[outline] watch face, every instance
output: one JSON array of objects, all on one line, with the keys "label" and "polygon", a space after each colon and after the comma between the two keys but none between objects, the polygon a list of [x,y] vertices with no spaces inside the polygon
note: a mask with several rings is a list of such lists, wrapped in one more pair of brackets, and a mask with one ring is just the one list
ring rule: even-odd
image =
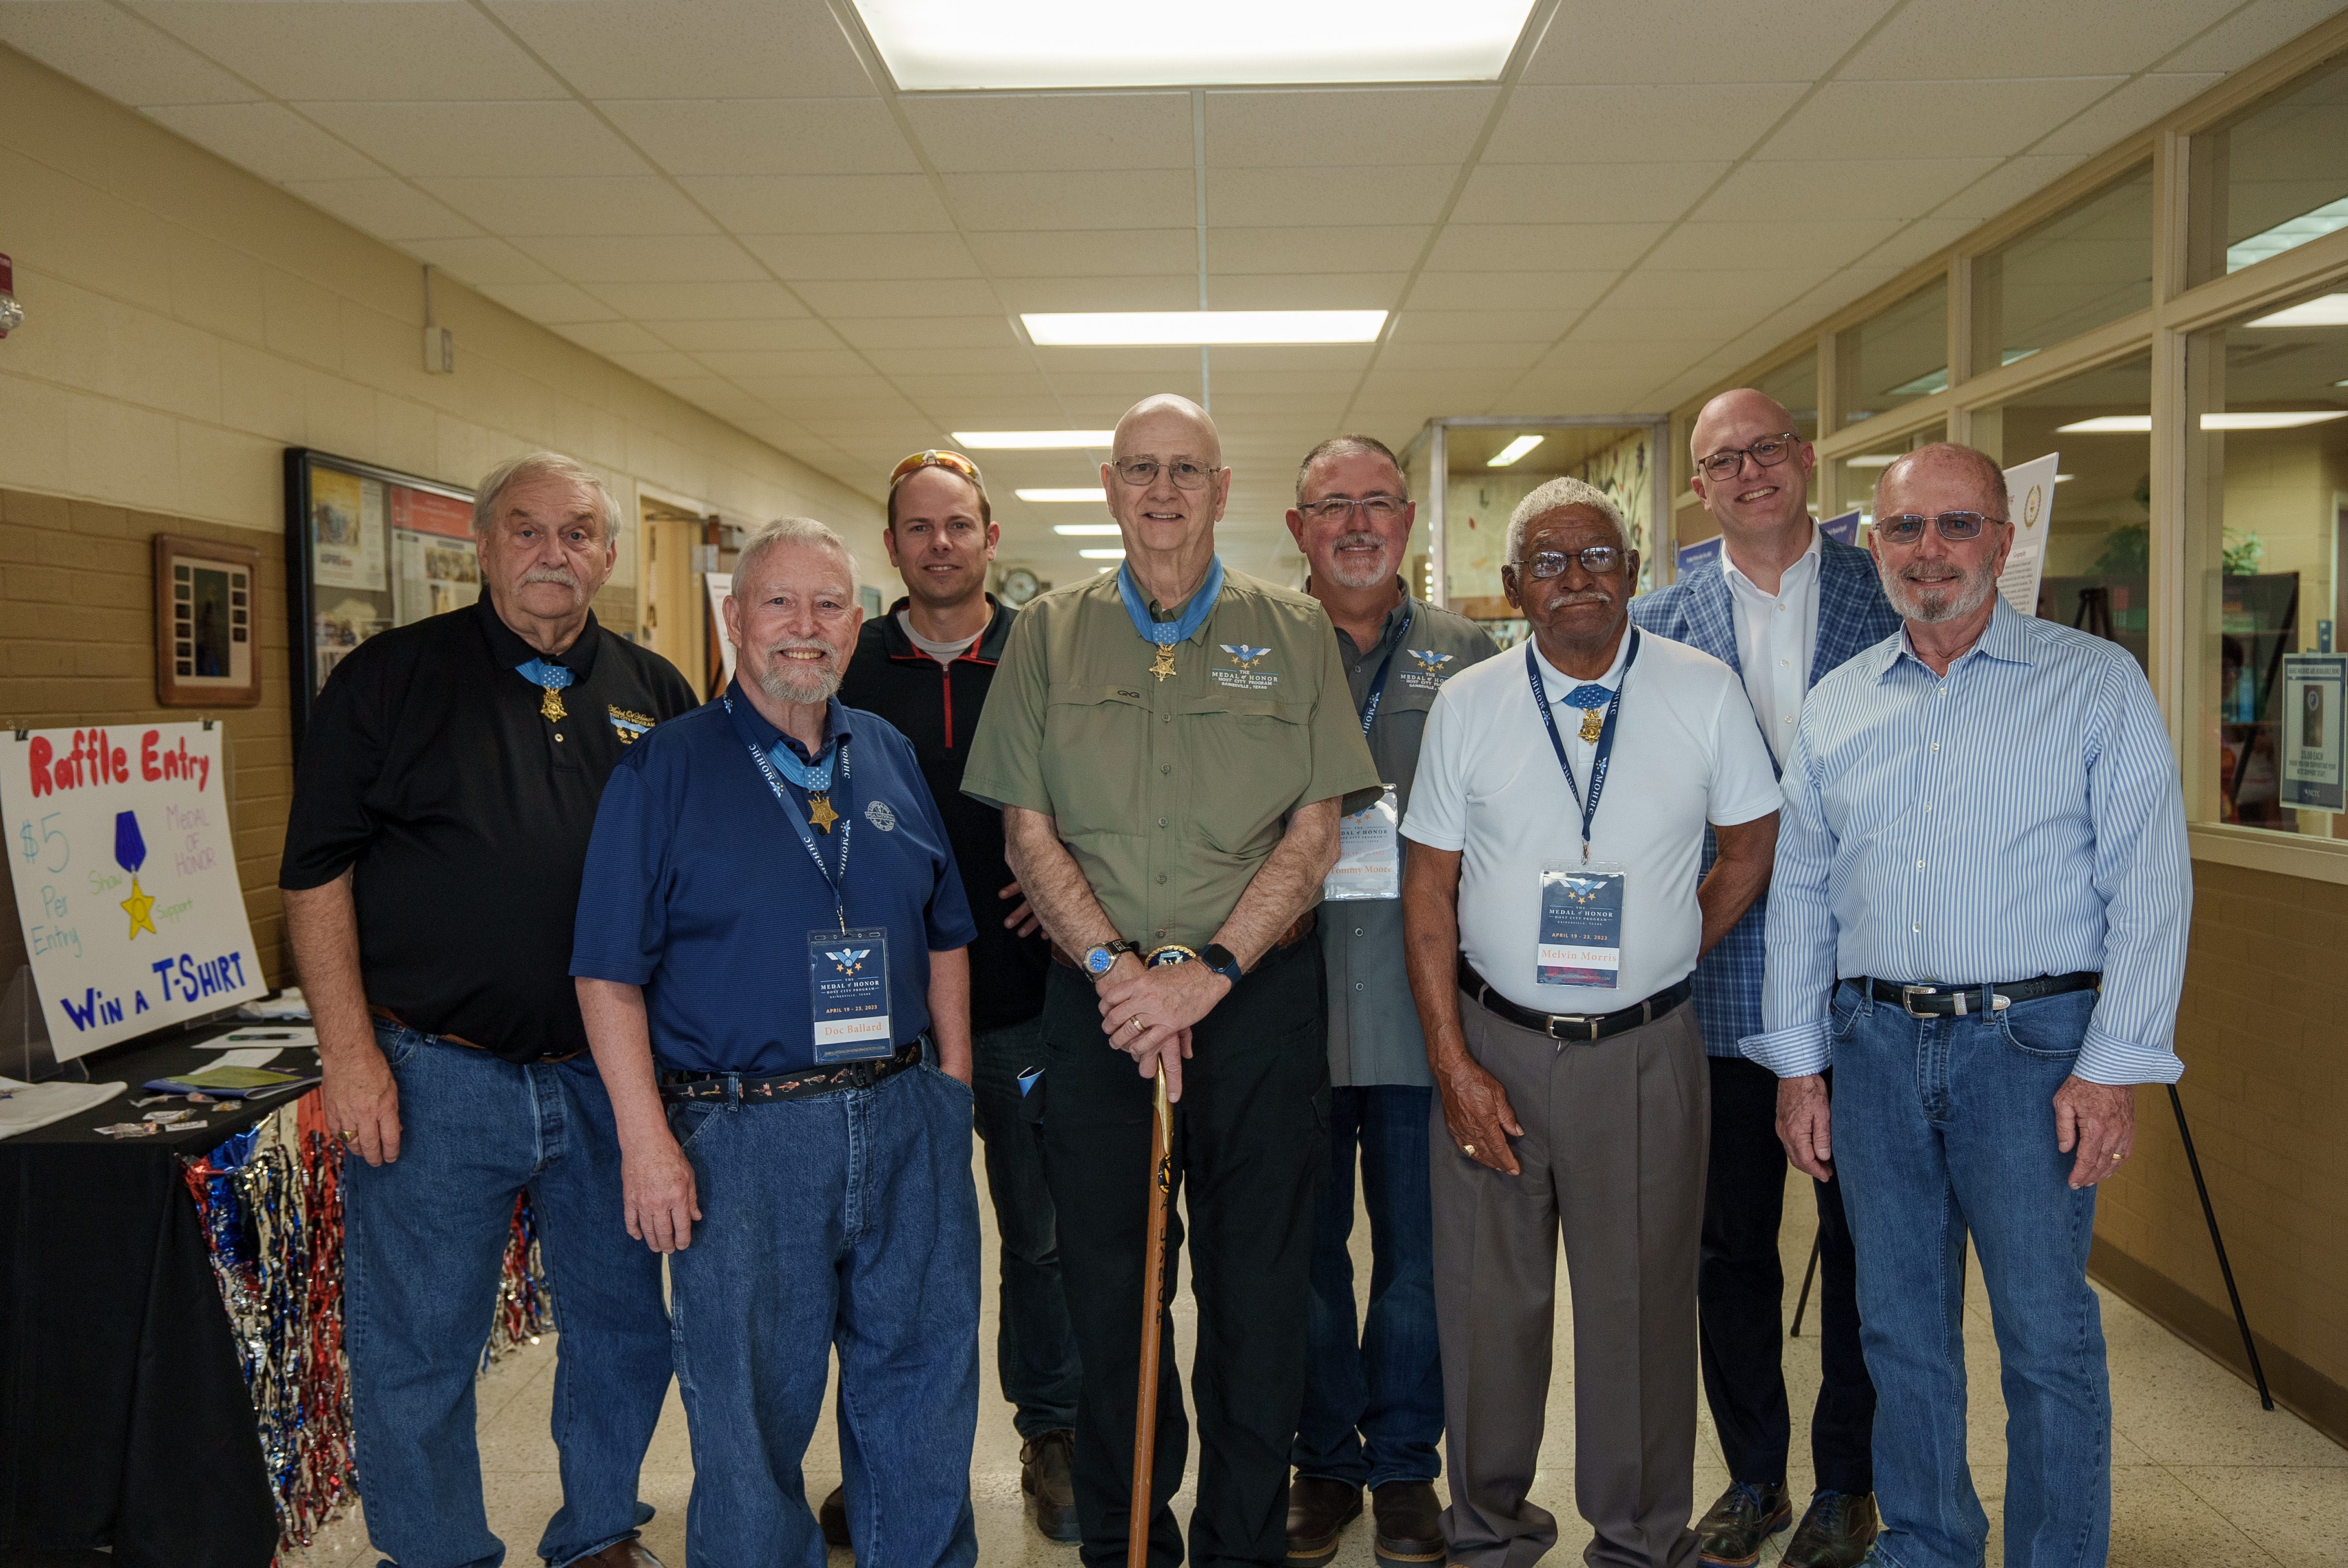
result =
[{"label": "watch face", "polygon": [[1106,974],[1114,966],[1115,957],[1104,947],[1097,947],[1089,950],[1086,956],[1086,967],[1088,972],[1096,976]]}]

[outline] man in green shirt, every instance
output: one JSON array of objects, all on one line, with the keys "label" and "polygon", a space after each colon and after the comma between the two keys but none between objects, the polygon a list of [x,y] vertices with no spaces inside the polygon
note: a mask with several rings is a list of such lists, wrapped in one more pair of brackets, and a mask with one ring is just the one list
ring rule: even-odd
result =
[{"label": "man in green shirt", "polygon": [[[1004,809],[1007,859],[1056,949],[1042,1020],[1041,1078],[1027,1095],[1057,1216],[1064,1284],[1086,1376],[1076,1430],[1075,1488],[1086,1564],[1112,1568],[1123,1559],[1129,1516],[1153,1077],[1162,1062],[1176,1105],[1171,1163],[1186,1184],[1200,1330],[1193,1377],[1203,1458],[1189,1544],[1194,1562],[1279,1564],[1284,1560],[1288,1455],[1303,1402],[1313,1199],[1327,1163],[1328,1086],[1321,949],[1310,938],[1323,878],[1336,862],[1340,813],[1375,801],[1379,784],[1328,618],[1312,599],[1224,570],[1213,544],[1231,484],[1212,421],[1188,399],[1163,395],[1140,402],[1121,420],[1102,479],[1126,545],[1125,567],[1032,600],[1013,627],[973,743],[963,790]],[[1163,1323],[1152,1494],[1146,1503],[1152,1563],[1178,1563],[1183,1538],[1169,1511],[1188,1446],[1169,1322]],[[1169,1276],[1183,1234],[1179,1219],[1170,1230]]]}]

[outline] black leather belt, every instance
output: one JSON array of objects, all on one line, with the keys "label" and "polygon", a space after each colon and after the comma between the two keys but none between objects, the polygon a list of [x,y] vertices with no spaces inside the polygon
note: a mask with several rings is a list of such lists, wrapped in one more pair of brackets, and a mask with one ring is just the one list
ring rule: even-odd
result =
[{"label": "black leather belt", "polygon": [[1469,997],[1496,1016],[1560,1041],[1591,1042],[1643,1026],[1663,1017],[1687,1001],[1693,995],[1692,975],[1630,1007],[1601,1015],[1551,1015],[1519,1007],[1492,989],[1462,957],[1457,967],[1458,985]]},{"label": "black leather belt", "polygon": [[671,1071],[661,1073],[659,1091],[664,1102],[767,1102],[809,1097],[845,1090],[868,1088],[922,1061],[924,1040],[917,1037],[887,1058],[837,1064],[788,1074],[760,1076]]},{"label": "black leather belt", "polygon": [[1876,1000],[1900,1004],[1910,1016],[1962,1016],[1982,1011],[1978,999],[1985,989],[1992,996],[1991,1010],[2050,996],[2099,988],[2100,973],[2078,972],[2061,976],[2036,978],[2015,982],[1960,986],[1940,983],[1925,985],[1900,983],[1869,977],[1864,982]]}]

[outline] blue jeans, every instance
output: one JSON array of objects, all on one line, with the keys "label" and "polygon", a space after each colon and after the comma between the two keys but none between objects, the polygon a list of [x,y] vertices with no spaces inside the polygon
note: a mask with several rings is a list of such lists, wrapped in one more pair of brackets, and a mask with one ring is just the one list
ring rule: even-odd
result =
[{"label": "blue jeans", "polygon": [[[1438,1473],[1445,1407],[1433,1289],[1433,1230],[1428,1175],[1431,1087],[1384,1085],[1335,1087],[1332,1091],[1330,1179],[1317,1199],[1312,1270],[1306,1394],[1291,1461],[1300,1474],[1376,1487],[1394,1481],[1432,1481]],[[1353,1266],[1348,1245],[1354,1214],[1354,1174],[1357,1146],[1374,1249],[1368,1312],[1357,1347]]]},{"label": "blue jeans", "polygon": [[2052,1097],[2069,1074],[2096,996],[2085,990],[2020,1003],[2005,1012],[1919,1020],[1846,982],[1835,993],[1833,1145],[1856,1249],[1862,1346],[1879,1403],[1873,1429],[1873,1476],[1884,1528],[1874,1551],[1899,1568],[1977,1568],[1983,1560],[1988,1524],[1965,1463],[1966,1395],[1962,1325],[1965,1243],[1969,1232],[1992,1311],[2008,1415],[2003,1560],[2009,1568],[2100,1568],[2109,1542],[2111,1416],[2098,1301],[2085,1281],[2096,1190],[2066,1186],[2074,1157],[2058,1152]]},{"label": "blue jeans", "polygon": [[565,1499],[538,1543],[537,1555],[558,1566],[633,1536],[652,1512],[637,1503],[637,1475],[672,1376],[658,1258],[627,1235],[623,1221],[619,1152],[609,1100],[591,1058],[524,1066],[379,1020],[376,1035],[397,1081],[402,1140],[398,1160],[373,1168],[353,1153],[344,1160],[345,1321],[359,1483],[370,1541],[398,1568],[497,1568],[505,1548],[486,1522],[475,1430],[475,1381],[491,1322],[517,1192],[529,1191],[560,1329],[551,1422]]},{"label": "blue jeans", "polygon": [[977,1551],[968,1482],[977,1414],[978,1222],[971,1164],[972,1094],[963,1084],[925,1064],[866,1088],[777,1102],[698,1102],[671,1107],[670,1122],[694,1167],[703,1220],[670,1262],[675,1366],[691,1432],[695,1475],[688,1512],[687,1556],[695,1568],[824,1568],[826,1546],[806,1501],[802,1460],[819,1415],[834,1345],[842,1362],[837,1416],[846,1507],[860,1568],[970,1568]]},{"label": "blue jeans", "polygon": [[1042,1066],[1041,1018],[975,1034],[973,1046],[976,1133],[983,1140],[989,1193],[1001,1240],[997,1355],[1001,1390],[1014,1408],[1014,1428],[1024,1440],[1074,1428],[1083,1374],[1062,1286],[1055,1209],[1043,1173],[1040,1135],[1025,1114],[1017,1077],[1025,1069]]}]

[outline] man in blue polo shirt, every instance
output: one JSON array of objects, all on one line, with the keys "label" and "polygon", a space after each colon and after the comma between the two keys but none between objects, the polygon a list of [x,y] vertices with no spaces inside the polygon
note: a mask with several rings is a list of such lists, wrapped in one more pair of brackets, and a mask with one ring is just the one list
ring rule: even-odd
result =
[{"label": "man in blue polo shirt", "polygon": [[805,1496],[800,1460],[819,1415],[833,1345],[841,1357],[839,1439],[853,1537],[883,1547],[891,1568],[968,1568],[977,1553],[967,1481],[977,1410],[978,1224],[972,1173],[968,945],[976,934],[942,824],[907,740],[883,721],[835,701],[860,623],[853,559],[833,530],[808,519],[784,519],[755,535],[740,555],[725,615],[740,672],[721,700],[664,725],[626,754],[605,791],[589,850],[571,969],[619,1131],[627,1230],[669,1259],[676,1369],[691,1427],[695,1475],[688,1519],[688,1556],[703,1568],[782,1563],[822,1568],[826,1549]]}]

